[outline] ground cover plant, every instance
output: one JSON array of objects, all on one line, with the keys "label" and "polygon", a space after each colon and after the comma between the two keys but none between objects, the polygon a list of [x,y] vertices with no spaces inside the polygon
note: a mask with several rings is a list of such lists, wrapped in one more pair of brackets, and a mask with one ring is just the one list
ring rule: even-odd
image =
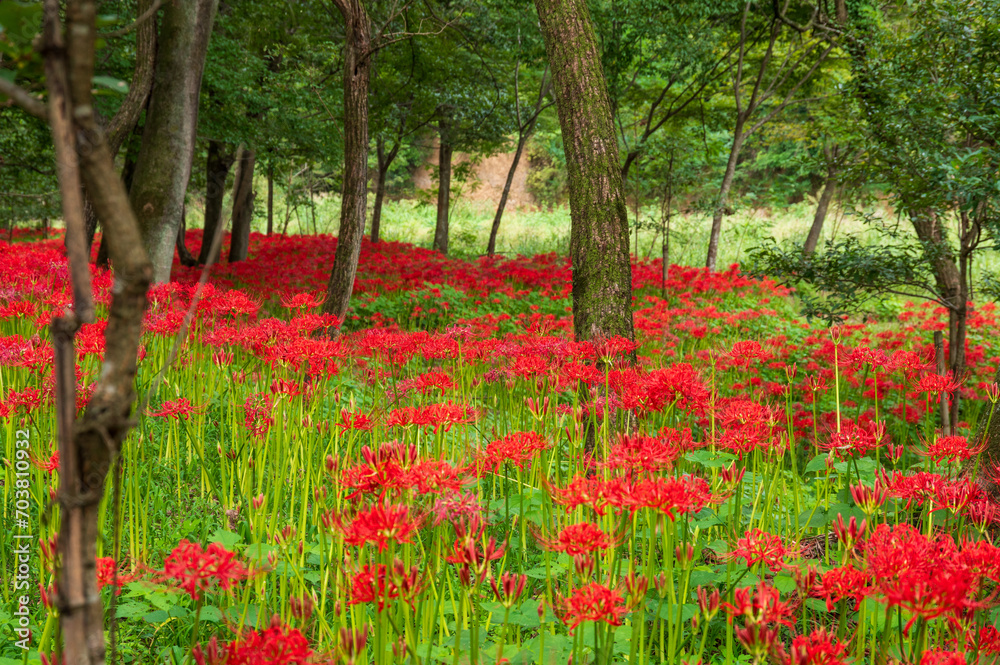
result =
[{"label": "ground cover plant", "polygon": [[[998,509],[961,470],[977,462],[972,431],[995,416],[998,319],[993,305],[981,305],[971,317],[967,360],[975,373],[961,383],[933,371],[932,333],[947,326],[947,314],[932,306],[908,304],[898,321],[849,322],[831,329],[799,320],[786,288],[729,271],[672,267],[665,285],[657,261],[633,264],[636,345],[615,339],[579,344],[571,338],[568,259],[552,255],[460,261],[402,243],[364,244],[353,313],[337,341],[311,336],[330,321],[318,313],[335,240],[317,236],[253,236],[249,261],[218,267],[211,283],[198,291],[198,272],[174,265],[175,280],[152,289],[137,383],[143,407],[104,500],[98,574],[114,632],[113,657],[127,663],[716,663],[994,663],[1000,656],[997,602],[1000,550],[992,544]],[[26,625],[33,635],[26,662],[59,662],[52,585],[58,510],[48,505],[59,480],[48,322],[70,302],[69,277],[59,240],[17,239],[0,244],[0,431],[4,440],[3,550],[12,553],[31,534],[27,587],[4,583],[5,608],[27,594],[28,617],[4,610],[0,662],[23,662],[16,629]],[[78,337],[78,396],[84,404],[103,350],[103,322],[85,326]],[[957,390],[964,399],[958,436],[937,432],[939,401]],[[194,321],[162,383],[154,381],[190,311]],[[110,273],[98,272],[94,286],[102,315],[114,284]],[[4,556],[2,578],[18,580],[18,563]]]}]

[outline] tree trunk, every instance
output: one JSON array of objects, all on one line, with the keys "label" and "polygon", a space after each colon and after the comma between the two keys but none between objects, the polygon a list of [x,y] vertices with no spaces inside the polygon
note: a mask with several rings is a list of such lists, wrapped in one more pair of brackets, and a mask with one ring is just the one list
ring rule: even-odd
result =
[{"label": "tree trunk", "polygon": [[818,244],[830,205],[834,198],[837,188],[837,180],[835,172],[830,172],[827,177],[822,193],[818,202],[813,221],[803,247],[803,253],[809,255],[814,253]]},{"label": "tree trunk", "polygon": [[186,267],[193,267],[199,264],[197,260],[191,253],[186,246],[186,205],[182,212],[181,222],[178,234],[176,240],[176,246],[179,262]]},{"label": "tree trunk", "polygon": [[602,339],[617,335],[634,341],[627,211],[612,112],[593,26],[585,0],[535,0],[555,89],[558,113],[566,155],[571,216],[571,244],[574,333],[578,340]]},{"label": "tree trunk", "polygon": [[219,262],[219,255],[211,256],[211,245],[217,229],[222,221],[223,206],[226,188],[226,182],[231,167],[234,161],[234,154],[226,149],[224,144],[215,140],[209,140],[206,168],[206,185],[204,230],[198,260],[199,264],[214,263]]},{"label": "tree trunk", "polygon": [[450,198],[453,149],[450,132],[450,119],[447,111],[444,111],[440,120],[439,139],[439,169],[436,225],[432,249],[448,255]]},{"label": "tree trunk", "polygon": [[[133,75],[129,85],[129,89],[120,107],[108,124],[105,135],[112,159],[116,157],[125,141],[133,131],[144,108],[146,108],[153,81],[157,38],[155,17],[150,17],[139,24],[136,30],[136,57]],[[94,209],[88,199],[85,204],[87,239],[87,247],[91,247],[96,230],[98,219]],[[153,7],[154,0],[140,0],[137,4],[137,16],[142,16]]]},{"label": "tree trunk", "polygon": [[496,242],[503,214],[518,164],[528,137],[526,132],[520,134],[512,162],[508,172],[504,187],[492,225],[488,242],[487,253],[488,256],[494,256],[496,251]]},{"label": "tree trunk", "polygon": [[198,100],[206,52],[218,0],[192,0],[187,2],[176,1],[165,4],[157,53],[156,76],[130,198],[137,215],[144,246],[154,267],[155,282],[169,281],[176,237],[180,224],[191,167],[197,118]]},{"label": "tree trunk", "polygon": [[232,228],[230,250],[228,259],[230,263],[246,260],[248,253],[249,241],[254,204],[253,179],[255,167],[255,152],[247,147],[242,153],[237,170],[234,187],[231,230]]},{"label": "tree trunk", "polygon": [[387,173],[400,148],[400,143],[398,139],[390,151],[386,152],[384,139],[380,136],[376,143],[378,169],[376,179],[376,196],[374,204],[370,239],[372,243],[380,242],[380,234],[381,216],[386,187]]},{"label": "tree trunk", "polygon": [[269,237],[273,234],[273,211],[274,187],[273,164],[269,161],[267,171],[267,228],[266,232]]},{"label": "tree trunk", "polygon": [[720,190],[716,207],[714,211],[707,254],[706,267],[713,272],[717,267],[718,247],[721,235],[722,221],[728,207],[728,199],[734,178],[739,156],[745,139],[743,131],[744,125],[744,119],[738,116],[734,133],[734,138]]},{"label": "tree trunk", "polygon": [[332,335],[339,335],[339,327],[346,317],[354,284],[366,219],[368,132],[368,94],[369,90],[371,43],[369,19],[361,0],[334,0],[346,23],[346,41],[344,51],[344,148],[345,162],[340,225],[336,250],[323,308],[324,313],[335,315],[340,323],[327,331]]},{"label": "tree trunk", "polygon": [[[60,459],[58,569],[56,598],[63,644],[61,659],[69,665],[101,665],[105,662],[104,611],[96,575],[98,524],[106,477],[132,422],[137,353],[152,268],[143,251],[136,223],[125,191],[93,109],[91,92],[96,40],[96,3],[91,0],[72,0],[66,4],[66,28],[61,24],[59,0],[44,0],[42,40],[58,174],[66,224],[66,244],[73,287],[74,311],[52,320],[51,335],[53,343]],[[89,320],[92,307],[85,224],[81,202],[81,177],[99,218],[103,220],[117,271],[105,332],[105,359],[95,388],[80,420],[76,418],[74,336],[81,323]]]}]

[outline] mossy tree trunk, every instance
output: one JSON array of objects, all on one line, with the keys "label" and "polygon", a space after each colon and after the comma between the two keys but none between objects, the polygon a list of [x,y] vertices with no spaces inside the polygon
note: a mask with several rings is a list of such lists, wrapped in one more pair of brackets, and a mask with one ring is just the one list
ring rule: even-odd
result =
[{"label": "mossy tree trunk", "polygon": [[[344,94],[344,156],[345,162],[340,225],[336,250],[323,309],[324,313],[335,315],[342,324],[347,314],[357,269],[366,220],[367,190],[367,161],[369,137],[368,124],[368,100],[371,66],[371,28],[365,7],[361,0],[334,0],[346,23],[343,78]],[[331,335],[339,334],[339,327],[328,330]]]},{"label": "mossy tree trunk", "polygon": [[211,248],[217,227],[221,225],[226,182],[231,167],[235,160],[235,154],[220,141],[210,140],[208,144],[206,167],[206,188],[203,238],[198,258],[198,263],[218,262],[219,256],[212,256]]},{"label": "mossy tree trunk", "polygon": [[634,339],[627,211],[612,112],[594,29],[585,0],[535,0],[552,76],[567,165],[571,218],[572,292],[575,336],[580,341],[617,336]]},{"label": "mossy tree trunk", "polygon": [[442,109],[439,124],[439,152],[437,209],[435,233],[433,241],[433,249],[447,256],[449,241],[449,222],[453,148],[450,129],[451,121],[448,109]]},{"label": "mossy tree trunk", "polygon": [[191,167],[197,121],[198,102],[205,57],[218,0],[189,0],[165,3],[157,53],[156,74],[130,198],[137,217],[145,248],[154,267],[155,282],[169,281],[177,233],[179,229]]},{"label": "mossy tree trunk", "polygon": [[228,259],[230,263],[246,260],[248,253],[250,232],[254,206],[253,180],[255,168],[255,152],[248,148],[242,152],[237,171],[233,199],[231,244]]}]

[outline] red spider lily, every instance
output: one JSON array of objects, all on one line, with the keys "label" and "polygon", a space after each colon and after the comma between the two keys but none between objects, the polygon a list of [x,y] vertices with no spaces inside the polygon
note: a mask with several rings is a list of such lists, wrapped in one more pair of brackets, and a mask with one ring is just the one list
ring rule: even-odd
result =
[{"label": "red spider lily", "polygon": [[870,488],[861,483],[856,484],[849,487],[850,494],[858,507],[866,514],[870,516],[876,512],[884,503],[889,493],[888,489],[877,477],[872,488]]},{"label": "red spider lily", "polygon": [[703,616],[707,621],[711,621],[719,611],[721,606],[721,600],[719,590],[713,587],[710,595],[701,585],[697,589],[697,594],[698,604]]},{"label": "red spider lily", "polygon": [[968,657],[965,651],[949,651],[937,649],[932,649],[924,652],[921,657],[920,665],[965,665],[968,661]]},{"label": "red spider lily", "polygon": [[57,449],[49,458],[48,460],[32,459],[34,465],[50,474],[60,469],[60,454]]},{"label": "red spider lily", "polygon": [[250,631],[224,646],[220,646],[216,638],[212,638],[206,645],[196,645],[192,652],[193,661],[198,665],[305,665],[310,659],[313,653],[305,637],[296,629],[281,625],[280,621],[276,615],[272,620],[270,627],[261,632],[254,630]]},{"label": "red spider lily", "polygon": [[672,520],[683,514],[697,513],[709,504],[721,500],[711,493],[710,485],[702,478],[689,475],[678,477],[655,478],[636,482],[624,499],[623,506],[633,511],[644,508],[664,514]]},{"label": "red spider lily", "polygon": [[560,599],[557,608],[558,617],[569,627],[569,634],[573,635],[574,630],[581,624],[586,621],[602,622],[612,626],[622,626],[622,619],[628,610],[620,593],[596,582],[593,582],[585,586],[577,587],[569,597]]},{"label": "red spider lily", "polygon": [[244,424],[253,437],[264,437],[274,422],[272,415],[273,402],[270,395],[263,393],[256,393],[248,396],[243,406],[245,419]]},{"label": "red spider lily", "polygon": [[372,602],[376,604],[379,611],[384,610],[385,606],[395,600],[401,600],[413,607],[424,586],[424,581],[416,565],[407,570],[402,561],[396,559],[391,567],[381,564],[374,566],[366,565],[351,576],[350,593],[350,605]]},{"label": "red spider lily", "polygon": [[763,362],[769,360],[772,356],[762,348],[761,344],[757,341],[747,340],[734,343],[731,350],[728,355],[731,360],[733,366],[747,368],[754,361]]},{"label": "red spider lily", "polygon": [[847,657],[847,646],[840,642],[835,635],[828,633],[825,628],[818,628],[808,635],[800,635],[795,637],[789,650],[789,665],[846,665],[852,660]]},{"label": "red spider lily", "polygon": [[483,469],[494,472],[498,471],[507,461],[520,469],[533,458],[536,453],[552,447],[543,436],[535,432],[513,432],[500,439],[490,442],[485,448],[481,450],[478,456]]},{"label": "red spider lily", "polygon": [[467,494],[454,493],[448,496],[443,496],[437,499],[431,511],[434,515],[434,525],[438,526],[445,521],[455,522],[482,522],[484,509],[477,496],[471,493]]},{"label": "red spider lily", "polygon": [[494,592],[497,601],[507,609],[510,609],[517,601],[523,592],[527,577],[522,574],[513,574],[508,572],[504,572],[498,585],[494,577],[490,579],[490,585]]},{"label": "red spider lily", "polygon": [[784,561],[785,557],[797,554],[797,550],[786,548],[780,536],[754,528],[738,539],[735,547],[727,556],[731,558],[744,558],[748,567],[761,563],[773,571],[778,571],[785,567]]},{"label": "red spider lily", "polygon": [[742,627],[734,627],[734,634],[742,646],[746,649],[756,662],[760,662],[764,656],[780,647],[778,628],[758,623],[747,623]]},{"label": "red spider lily", "polygon": [[839,455],[848,454],[859,456],[867,455],[885,440],[885,423],[870,423],[863,425],[850,420],[843,420],[839,431],[832,431],[828,442],[820,447],[821,449],[835,452]]},{"label": "red spider lily", "polygon": [[311,309],[319,306],[324,302],[324,297],[319,297],[307,292],[305,293],[299,293],[292,295],[282,295],[280,301],[282,306],[289,309],[299,309],[304,308]]},{"label": "red spider lily", "polygon": [[443,428],[446,433],[454,425],[474,422],[476,418],[476,412],[471,408],[461,405],[448,402],[440,404],[433,404],[421,407],[402,407],[389,412],[385,423],[386,427],[406,427],[412,425],[424,427],[433,427],[435,432]]},{"label": "red spider lily", "polygon": [[346,661],[349,665],[353,665],[359,657],[366,653],[365,647],[367,642],[368,632],[368,626],[364,625],[360,631],[350,628],[341,628],[339,633],[340,641],[340,649],[344,655]]},{"label": "red spider lily", "polygon": [[968,477],[953,481],[942,475],[925,472],[917,472],[911,475],[906,475],[896,471],[891,477],[886,476],[881,481],[887,485],[890,496],[905,499],[907,508],[914,504],[919,506],[928,500],[932,500],[939,506],[947,507],[957,512],[985,497],[982,488]]},{"label": "red spider lily", "polygon": [[149,415],[155,417],[167,417],[175,419],[186,419],[193,413],[199,413],[203,411],[205,407],[192,405],[188,399],[184,398],[179,398],[175,400],[163,402],[160,406],[160,411],[149,411]]},{"label": "red spider lily", "polygon": [[625,474],[640,473],[652,473],[669,470],[673,465],[674,461],[685,452],[696,449],[700,445],[693,443],[690,429],[686,429],[681,433],[674,432],[678,438],[676,444],[666,438],[618,435],[616,442],[611,446],[604,461],[600,463],[601,467],[617,470]]},{"label": "red spider lily", "polygon": [[614,542],[595,523],[584,523],[567,525],[554,539],[546,538],[540,533],[535,534],[541,546],[549,550],[573,555],[589,553],[610,547]]},{"label": "red spider lily", "polygon": [[758,449],[779,454],[783,452],[787,444],[781,433],[775,411],[770,407],[748,399],[729,399],[722,404],[718,419],[722,427],[722,431],[718,438],[717,447],[741,456]]},{"label": "red spider lily", "polygon": [[853,551],[854,547],[866,533],[867,526],[867,522],[864,518],[859,525],[855,516],[853,514],[846,525],[843,520],[843,515],[838,513],[837,519],[832,528],[836,537],[838,542],[844,544],[845,549],[849,552]]},{"label": "red spider lily", "polygon": [[913,387],[914,392],[937,393],[940,400],[940,394],[945,394],[952,393],[960,387],[960,383],[954,380],[950,372],[946,375],[940,375],[932,373],[924,374],[920,379]]},{"label": "red spider lily", "polygon": [[352,413],[345,410],[341,410],[340,415],[340,422],[336,424],[343,431],[351,430],[364,431],[369,431],[375,426],[375,420],[368,415],[363,413]]},{"label": "red spider lily", "polygon": [[111,585],[116,587],[115,594],[119,595],[124,584],[130,580],[127,577],[118,573],[116,564],[113,558],[109,557],[100,557],[96,559],[96,571],[98,590],[101,590],[104,586]]},{"label": "red spider lily", "polygon": [[870,593],[871,589],[872,574],[866,570],[857,570],[852,565],[848,565],[832,569],[823,574],[821,581],[812,590],[813,595],[826,600],[828,611],[832,611],[835,603],[847,598],[853,599],[855,603],[854,610],[859,609],[861,600]]},{"label": "red spider lily", "polygon": [[165,560],[163,571],[159,573],[159,577],[169,583],[174,583],[189,594],[194,600],[200,598],[200,594],[216,583],[223,591],[232,588],[236,582],[247,578],[248,572],[244,565],[235,559],[235,554],[227,550],[217,543],[210,543],[204,551],[199,544],[190,542],[185,539],[178,544]]},{"label": "red spider lily", "polygon": [[975,447],[970,447],[965,436],[950,436],[937,437],[932,443],[927,444],[926,449],[922,454],[932,458],[935,462],[939,463],[943,461],[956,462],[964,461],[977,455],[982,449]]},{"label": "red spider lily", "polygon": [[722,607],[730,616],[730,621],[736,618],[743,618],[747,625],[754,625],[777,624],[787,626],[792,626],[793,609],[790,603],[781,602],[779,590],[761,581],[756,587],[743,587],[735,590],[733,603],[723,603]]},{"label": "red spider lily", "polygon": [[345,544],[361,547],[369,543],[375,544],[379,552],[386,550],[390,541],[397,543],[412,543],[411,536],[421,525],[421,519],[412,517],[408,507],[404,505],[389,505],[377,504],[366,510],[359,511],[347,525],[342,527]]},{"label": "red spider lily", "polygon": [[489,562],[502,558],[505,548],[502,544],[498,547],[494,537],[490,537],[484,546],[480,544],[483,525],[480,521],[472,521],[467,524],[461,523],[455,523],[457,537],[453,544],[452,554],[446,557],[446,561],[455,564],[459,567],[459,577],[464,585],[471,586],[474,581],[478,584],[483,582],[489,570]]}]

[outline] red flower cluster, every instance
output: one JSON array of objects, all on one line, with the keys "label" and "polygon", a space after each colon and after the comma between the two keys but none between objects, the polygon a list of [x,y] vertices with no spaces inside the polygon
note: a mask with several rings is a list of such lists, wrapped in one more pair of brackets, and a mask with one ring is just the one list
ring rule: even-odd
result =
[{"label": "red flower cluster", "polygon": [[201,593],[215,585],[224,590],[232,588],[236,582],[247,578],[248,572],[240,561],[235,560],[235,554],[227,550],[217,543],[210,543],[204,551],[199,544],[182,540],[166,558],[163,571],[159,573],[160,578],[169,583],[176,584],[194,599],[198,599]]},{"label": "red flower cluster", "polygon": [[206,646],[197,645],[192,651],[192,656],[196,665],[306,665],[313,653],[304,636],[296,629],[281,625],[276,615],[268,628],[263,631],[252,630],[222,647],[214,637]]}]

